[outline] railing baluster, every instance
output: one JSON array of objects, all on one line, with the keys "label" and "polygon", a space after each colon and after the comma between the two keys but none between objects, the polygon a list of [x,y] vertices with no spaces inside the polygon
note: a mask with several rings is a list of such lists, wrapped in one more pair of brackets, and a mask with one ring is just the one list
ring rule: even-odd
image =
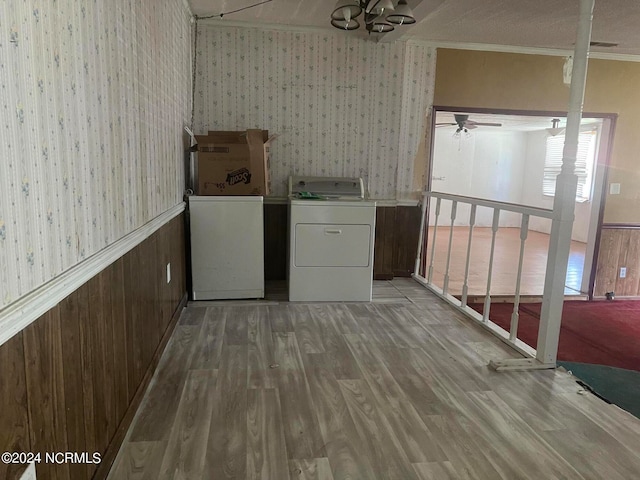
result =
[{"label": "railing baluster", "polygon": [[446,263],[444,280],[443,287],[443,294],[446,294],[448,290],[450,264],[452,245],[454,226],[456,216],[457,208],[457,201],[453,201],[452,203],[450,219],[451,220],[447,257]]},{"label": "railing baluster", "polygon": [[423,245],[426,233],[425,229],[429,227],[426,225],[427,211],[426,213],[427,208],[430,203],[430,199],[424,194],[422,198],[421,209],[421,221],[419,233],[419,237],[417,253],[414,268],[414,273],[420,275],[424,275],[425,272],[423,271],[422,260],[426,254],[425,250],[426,250],[425,246]]},{"label": "railing baluster", "polygon": [[525,247],[525,243],[528,235],[529,215],[523,213],[521,222],[520,239],[520,248],[518,270],[516,282],[516,287],[514,303],[514,309],[511,318],[510,332],[509,333],[511,341],[515,341],[517,337],[519,318],[520,289]]},{"label": "railing baluster", "polygon": [[441,199],[437,198],[436,204],[435,215],[435,220],[433,234],[431,255],[430,258],[430,263],[428,273],[427,282],[432,284],[433,273],[434,259],[435,253],[436,241],[437,229],[440,212],[441,203]]},{"label": "railing baluster", "polygon": [[495,250],[496,235],[498,230],[499,226],[500,209],[494,208],[492,227],[492,236],[490,256],[489,263],[489,267],[487,281],[487,286],[484,306],[483,313],[483,321],[488,322],[491,303],[490,291],[494,256]]},{"label": "railing baluster", "polygon": [[476,205],[471,203],[471,208],[469,222],[469,231],[466,260],[461,302],[462,307],[466,307],[467,303],[468,291],[468,281],[470,265],[470,260],[472,240],[473,228],[475,224],[476,214]]}]

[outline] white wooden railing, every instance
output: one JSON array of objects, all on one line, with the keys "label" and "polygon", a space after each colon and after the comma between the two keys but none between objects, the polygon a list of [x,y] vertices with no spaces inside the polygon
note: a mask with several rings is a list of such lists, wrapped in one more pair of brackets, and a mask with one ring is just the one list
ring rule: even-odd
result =
[{"label": "white wooden railing", "polygon": [[[553,210],[437,192],[424,192],[419,247],[413,278],[497,336],[529,359],[534,359],[538,356],[535,348],[518,338],[519,308],[521,296],[521,286],[526,242],[528,237],[530,216],[553,220],[554,216]],[[511,212],[520,215],[520,245],[516,278],[513,291],[514,306],[508,331],[491,321],[492,278],[495,256],[501,253],[496,251],[496,238],[500,225],[501,212]],[[468,307],[470,264],[477,210],[478,206],[492,210],[491,234],[491,242],[484,300],[483,315]],[[461,255],[463,252],[453,250],[453,239],[454,225],[460,226],[461,220],[457,217],[461,205],[469,205],[468,230],[464,274],[460,299],[450,294],[451,264],[452,255]],[[450,223],[446,255],[444,277],[441,287],[434,283],[434,267],[436,260],[436,240],[441,222],[440,218],[442,207],[446,201],[450,204]],[[426,213],[433,202],[435,202],[433,225],[431,230],[430,251],[425,251],[427,244],[424,240],[429,230]],[[545,362],[536,362],[535,366],[539,368],[555,366]],[[429,259],[425,267],[422,259]]]},{"label": "white wooden railing", "polygon": [[[559,340],[564,289],[574,216],[577,179],[575,168],[579,133],[587,74],[588,60],[595,0],[580,0],[580,11],[570,78],[569,100],[562,169],[557,177],[553,211],[454,196],[429,192],[423,199],[421,241],[425,231],[426,208],[435,197],[438,207],[444,199],[456,204],[451,206],[454,217],[459,202],[468,202],[472,207],[471,218],[480,202],[494,210],[493,230],[497,229],[500,211],[507,210],[522,214],[521,233],[521,249],[519,271],[515,289],[516,301],[509,332],[490,322],[491,282],[491,267],[489,272],[485,302],[485,314],[478,319],[471,308],[447,294],[445,287],[439,293],[429,277],[419,270],[421,263],[422,245],[420,241],[414,277],[419,281],[486,327],[529,358],[522,362],[510,361],[496,362],[493,366],[500,370],[527,368],[549,368],[555,366]],[[517,337],[518,318],[517,308],[523,253],[528,231],[528,217],[534,215],[552,219],[543,298],[536,350],[522,342]],[[490,261],[492,265],[495,242],[495,232],[493,236]],[[450,246],[446,263],[449,264],[451,252]],[[430,266],[433,267],[433,252]],[[469,236],[472,241],[472,231]]]}]

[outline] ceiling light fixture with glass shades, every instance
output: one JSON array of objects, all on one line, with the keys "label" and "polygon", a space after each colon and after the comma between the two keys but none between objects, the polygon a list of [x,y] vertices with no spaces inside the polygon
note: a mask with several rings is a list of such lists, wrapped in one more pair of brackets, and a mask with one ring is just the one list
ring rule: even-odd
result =
[{"label": "ceiling light fixture with glass shades", "polygon": [[338,0],[331,16],[331,24],[338,29],[350,31],[360,28],[360,23],[357,19],[364,11],[364,21],[366,29],[369,33],[384,33],[393,31],[396,26],[414,24],[416,20],[411,9],[405,0]]}]

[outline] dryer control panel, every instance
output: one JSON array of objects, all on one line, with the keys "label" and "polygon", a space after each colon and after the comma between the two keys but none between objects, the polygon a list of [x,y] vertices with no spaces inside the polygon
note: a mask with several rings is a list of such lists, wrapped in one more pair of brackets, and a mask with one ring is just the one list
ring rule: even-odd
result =
[{"label": "dryer control panel", "polygon": [[288,192],[290,198],[325,199],[339,199],[362,200],[366,198],[366,193],[362,178],[336,177],[320,177],[298,176],[290,176]]}]

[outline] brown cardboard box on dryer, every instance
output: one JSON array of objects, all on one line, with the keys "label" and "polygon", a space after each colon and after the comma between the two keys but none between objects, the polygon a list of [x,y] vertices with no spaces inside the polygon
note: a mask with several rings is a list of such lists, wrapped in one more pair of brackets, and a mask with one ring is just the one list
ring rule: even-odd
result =
[{"label": "brown cardboard box on dryer", "polygon": [[255,129],[236,132],[230,131],[210,132],[206,135],[196,136],[197,144],[197,195],[269,195],[269,145],[277,136],[268,137],[268,131]]}]

